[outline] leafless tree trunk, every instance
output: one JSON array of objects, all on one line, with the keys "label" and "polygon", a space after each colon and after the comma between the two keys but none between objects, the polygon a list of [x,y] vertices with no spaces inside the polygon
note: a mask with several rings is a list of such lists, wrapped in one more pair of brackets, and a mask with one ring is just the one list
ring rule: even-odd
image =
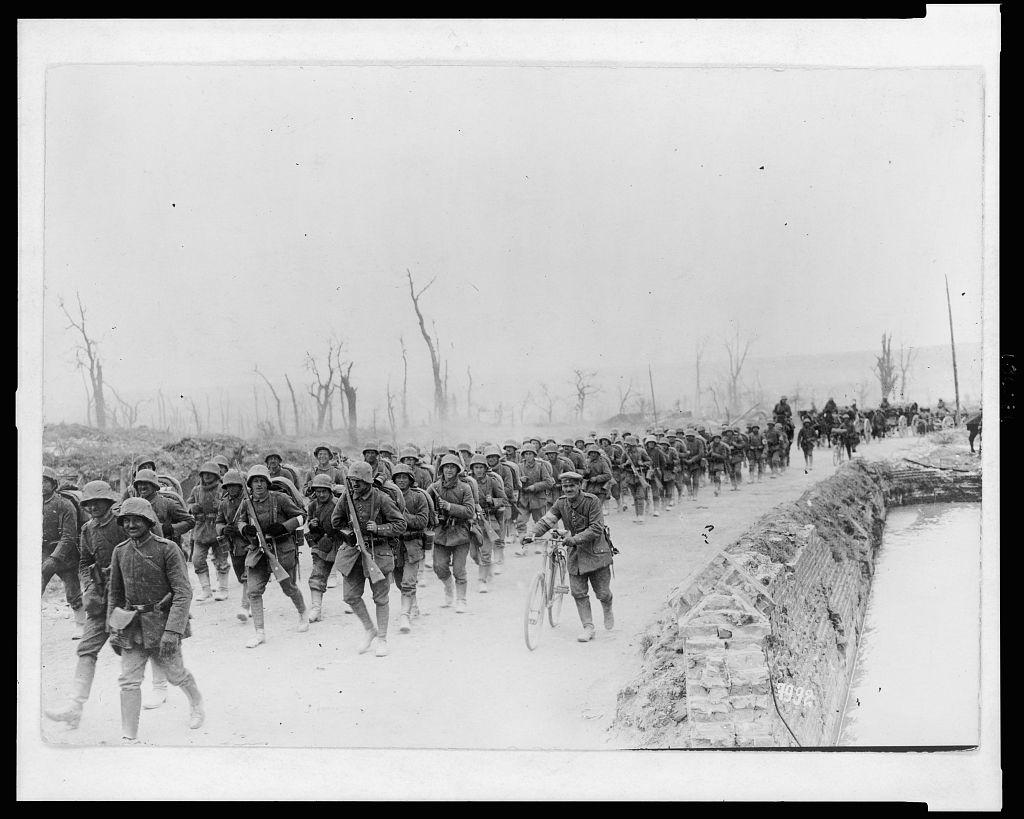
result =
[{"label": "leafless tree trunk", "polygon": [[649,406],[649,401],[643,394],[635,394],[633,398],[637,411],[643,418],[647,417]]},{"label": "leafless tree trunk", "polygon": [[188,400],[191,410],[196,428],[196,435],[202,435],[202,428],[198,410],[194,401],[190,396],[187,400]]},{"label": "leafless tree trunk", "polygon": [[354,446],[358,444],[357,388],[352,385],[351,373],[354,362],[349,362],[345,365],[340,361],[340,347],[336,354],[336,361],[339,383],[339,395],[343,397],[342,407],[346,408],[346,423],[350,443]]},{"label": "leafless tree trunk", "polygon": [[326,362],[328,371],[326,380],[322,378],[316,360],[308,351],[306,357],[307,368],[314,374],[316,382],[309,387],[309,394],[316,400],[317,410],[317,431],[322,433],[326,416],[331,403],[334,386],[335,367],[333,358],[336,354],[335,344],[332,339],[329,344]]},{"label": "leafless tree trunk", "polygon": [[713,402],[715,407],[716,417],[722,417],[723,413],[718,399],[718,395],[714,387],[712,386],[708,388],[712,396]]},{"label": "leafless tree trunk", "polygon": [[598,392],[600,388],[594,385],[592,379],[597,376],[595,371],[585,372],[579,369],[574,369],[573,385],[576,392],[576,405],[575,407],[578,420],[582,420],[585,409],[587,399],[592,395]]},{"label": "leafless tree trunk", "polygon": [[433,339],[427,331],[424,318],[418,301],[426,291],[436,280],[436,276],[416,293],[411,271],[407,270],[410,295],[422,335],[430,353],[433,378],[434,382],[434,397],[435,411],[442,422],[447,419],[446,390],[441,378],[441,362],[436,341],[436,325]]},{"label": "leafless tree trunk", "polygon": [[752,344],[756,340],[754,336],[746,338],[741,348],[739,337],[739,330],[737,325],[733,341],[723,340],[729,359],[728,388],[729,402],[732,407],[739,407],[739,385],[741,374],[747,355]]},{"label": "leafless tree trunk", "polygon": [[[293,386],[287,373],[285,375],[286,383],[290,393],[292,404],[295,430],[295,434],[297,437],[300,433],[299,412],[296,394]],[[282,431],[283,429],[283,420],[282,422]]]},{"label": "leafless tree trunk", "polygon": [[[76,291],[76,296],[79,315],[78,321],[72,318],[64,302],[63,297],[59,298],[59,305],[70,323],[66,329],[76,329],[80,334],[83,340],[76,346],[76,362],[78,367],[87,370],[91,387],[97,428],[106,429],[106,409],[105,398],[103,389],[104,385],[102,362],[98,352],[97,342],[90,337],[86,325],[86,316],[78,291]],[[85,360],[81,357],[85,354]]]},{"label": "leafless tree trunk", "polygon": [[496,426],[501,426],[503,421],[504,415],[504,410],[503,403],[500,401],[496,408]]},{"label": "leafless tree trunk", "polygon": [[123,399],[108,382],[105,387],[110,390],[122,408],[122,413],[128,429],[132,429],[137,421],[138,417],[140,404],[147,402],[142,400],[131,404]]},{"label": "leafless tree trunk", "polygon": [[867,403],[870,386],[868,381],[861,381],[856,386],[857,395],[859,404],[858,409],[863,410]]},{"label": "leafless tree trunk", "polygon": [[402,400],[401,408],[402,412],[402,424],[404,429],[408,429],[409,423],[407,404],[407,383],[408,369],[407,350],[404,341],[404,337],[400,335],[400,343],[402,355],[403,365]]},{"label": "leafless tree trunk", "polygon": [[258,429],[260,424],[258,397],[258,392],[255,384],[253,384],[254,413],[254,429]]},{"label": "leafless tree trunk", "polygon": [[892,350],[891,333],[887,335],[883,332],[881,340],[881,354],[877,356],[874,371],[878,378],[881,390],[881,399],[887,399],[894,391],[896,384],[896,365],[892,357]]},{"label": "leafless tree trunk", "polygon": [[901,343],[898,366],[900,371],[899,388],[899,395],[901,404],[905,400],[905,396],[907,376],[913,364],[916,353],[913,347],[905,351],[902,343]]},{"label": "leafless tree trunk", "polygon": [[631,378],[625,392],[622,388],[622,380],[620,376],[618,386],[619,405],[618,414],[625,414],[627,405],[629,401],[634,395],[633,390],[632,380]]},{"label": "leafless tree trunk", "polygon": [[467,418],[471,416],[472,410],[472,393],[473,381],[471,371],[471,367],[467,365],[467,374],[468,382],[467,393],[466,414]]},{"label": "leafless tree trunk", "polygon": [[159,428],[166,429],[167,425],[165,400],[162,394],[162,390],[158,389]]},{"label": "leafless tree trunk", "polygon": [[694,415],[699,418],[701,415],[701,397],[702,393],[701,386],[701,372],[702,360],[704,356],[708,342],[706,337],[698,341],[696,345],[695,367],[696,377],[696,385]]},{"label": "leafless tree trunk", "polygon": [[387,416],[392,438],[397,437],[397,426],[394,407],[394,397],[390,389],[390,379],[388,379],[386,389],[386,395],[387,407],[386,405]]},{"label": "leafless tree trunk", "polygon": [[85,372],[84,368],[78,367],[81,375],[87,403],[87,426],[92,426],[92,412],[93,402],[88,383],[86,380]]},{"label": "leafless tree trunk", "polygon": [[278,394],[269,379],[259,369],[257,364],[254,368],[254,372],[262,378],[270,390],[276,404],[278,423],[282,434],[284,434],[285,428],[284,415],[282,403]]},{"label": "leafless tree trunk", "polygon": [[546,383],[540,383],[541,399],[535,402],[536,407],[546,414],[548,424],[553,423],[553,417],[554,409],[557,404],[559,399],[551,393],[550,389]]}]

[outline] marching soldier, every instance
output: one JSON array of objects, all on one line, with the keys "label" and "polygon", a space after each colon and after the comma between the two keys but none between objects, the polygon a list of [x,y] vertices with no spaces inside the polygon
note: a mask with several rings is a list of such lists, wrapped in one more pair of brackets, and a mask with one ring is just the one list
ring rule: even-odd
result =
[{"label": "marching soldier", "polygon": [[223,496],[219,504],[215,524],[218,535],[218,540],[227,550],[235,576],[241,586],[241,597],[240,608],[235,617],[244,623],[249,619],[250,606],[246,584],[246,570],[245,561],[249,545],[234,522],[241,504],[244,482],[242,474],[236,470],[230,470],[222,477]]},{"label": "marching soldier", "polygon": [[[634,436],[628,435],[624,438],[625,448],[621,461],[622,469],[622,487],[628,490],[633,498],[635,514],[634,523],[642,523],[645,507],[645,499],[648,486],[645,475],[650,467],[650,461],[645,452],[639,449],[638,442]],[[623,504],[622,511],[627,511],[627,507]]]},{"label": "marching soldier", "polygon": [[394,468],[393,479],[403,494],[405,503],[403,514],[407,527],[400,535],[399,548],[395,555],[394,579],[401,594],[400,632],[407,633],[411,630],[411,619],[418,614],[417,587],[425,546],[425,532],[431,517],[430,501],[426,493],[418,488],[415,471],[403,462]]},{"label": "marching soldier", "polygon": [[106,625],[107,601],[111,557],[116,546],[128,538],[111,511],[120,498],[107,483],[102,481],[90,481],[83,488],[82,506],[90,517],[81,532],[78,574],[81,584],[85,618],[83,636],[77,647],[77,661],[71,700],[63,709],[44,711],[47,718],[68,723],[71,728],[77,728],[80,722],[84,705],[90,696],[98,655],[108,638]]},{"label": "marching soldier", "polygon": [[271,479],[279,477],[283,477],[289,479],[297,488],[299,485],[298,477],[293,468],[283,464],[283,456],[278,452],[273,450],[266,455],[264,462]]},{"label": "marching soldier", "polygon": [[767,443],[765,437],[761,432],[757,423],[749,425],[747,439],[747,457],[749,465],[748,483],[754,483],[755,469],[758,483],[763,480]]},{"label": "marching soldier", "polygon": [[75,625],[73,640],[82,639],[86,622],[86,613],[82,607],[82,593],[77,569],[79,560],[79,539],[78,514],[73,503],[58,493],[58,479],[55,471],[49,467],[44,467],[42,477],[42,540],[41,595],[56,573],[64,584],[66,601],[74,613]]},{"label": "marching soldier", "polygon": [[211,584],[208,557],[211,551],[218,577],[217,588],[212,598],[218,601],[226,600],[228,595],[227,584],[229,570],[229,549],[218,541],[216,519],[222,496],[222,487],[219,466],[211,460],[201,466],[199,472],[200,481],[193,490],[189,511],[195,519],[196,525],[193,534],[192,563],[202,590],[196,602],[208,602],[211,598]]},{"label": "marching soldier", "polygon": [[491,445],[484,449],[484,456],[489,470],[501,481],[503,490],[505,494],[506,502],[496,514],[498,525],[498,537],[495,541],[492,566],[495,574],[500,574],[502,570],[500,566],[504,564],[504,548],[510,523],[510,516],[509,511],[516,495],[516,478],[512,468],[501,460],[502,454],[497,446]]},{"label": "marching soldier", "polygon": [[650,484],[652,495],[653,516],[658,517],[665,504],[665,496],[664,477],[668,467],[668,460],[663,450],[658,447],[657,437],[650,435],[644,439],[644,445],[650,464],[646,476]]},{"label": "marching soldier", "polygon": [[544,458],[551,466],[552,477],[556,488],[560,485],[559,480],[560,474],[565,471],[575,471],[575,466],[572,460],[565,455],[561,454],[558,447],[553,444],[548,444],[543,447],[542,452]]},{"label": "marching soldier", "polygon": [[730,448],[730,453],[728,469],[731,483],[731,491],[738,491],[742,482],[742,467],[745,455],[747,441],[738,428],[734,426],[728,429],[728,438],[726,442]]},{"label": "marching soldier", "polygon": [[817,437],[812,428],[810,419],[805,418],[798,434],[798,444],[803,452],[805,460],[805,467],[809,470],[813,470],[813,454]]},{"label": "marching soldier", "polygon": [[[354,530],[357,526],[363,534],[368,550],[384,577],[376,582],[370,578],[354,536],[343,538],[339,545],[336,563],[343,577],[344,598],[365,628],[365,637],[358,649],[359,654],[367,652],[376,641],[375,653],[378,658],[388,656],[387,634],[390,613],[389,600],[390,575],[395,569],[395,553],[400,550],[397,540],[406,530],[406,519],[388,493],[374,485],[373,467],[367,461],[356,461],[349,467],[348,484],[345,491],[349,494],[358,519],[352,519],[347,499],[343,496],[336,504],[331,519],[331,524],[340,534],[347,528]],[[370,617],[362,596],[368,581],[376,610],[376,627]]]},{"label": "marching soldier", "polygon": [[309,630],[308,614],[304,598],[296,583],[298,561],[295,541],[292,535],[299,525],[304,512],[288,494],[271,491],[271,477],[267,466],[255,465],[248,470],[245,483],[250,491],[249,503],[240,503],[233,522],[248,543],[248,552],[245,559],[247,592],[255,631],[254,635],[246,644],[246,648],[255,648],[265,642],[263,595],[271,573],[269,560],[260,544],[257,528],[262,532],[269,548],[275,550],[277,559],[289,576],[279,582],[282,592],[291,599],[299,615],[297,631],[304,632]]},{"label": "marching soldier", "polygon": [[364,447],[362,454],[364,461],[370,465],[372,471],[372,475],[375,479],[379,474],[389,481],[391,477],[391,470],[389,462],[379,457],[380,444],[375,441],[369,441]]},{"label": "marching soldier", "polygon": [[317,464],[307,471],[304,477],[302,488],[303,492],[308,495],[312,493],[311,485],[314,477],[320,474],[326,475],[330,478],[332,486],[345,483],[346,471],[344,467],[331,463],[335,455],[327,444],[320,444],[314,450],[313,454]]},{"label": "marching soldier", "polygon": [[305,539],[311,550],[312,570],[308,583],[311,593],[311,603],[309,615],[309,623],[319,622],[322,618],[322,600],[327,587],[327,581],[333,570],[337,554],[337,537],[331,522],[336,503],[333,493],[334,480],[332,475],[327,473],[318,473],[311,478],[309,489],[313,497],[308,502],[306,511],[307,527]]},{"label": "marching soldier", "polygon": [[602,450],[596,445],[589,445],[586,451],[587,462],[582,473],[585,479],[584,491],[597,497],[602,503],[602,511],[605,503],[610,496],[610,491],[613,480],[612,472]]},{"label": "marching soldier", "polygon": [[721,488],[721,476],[730,460],[730,447],[722,439],[722,435],[716,432],[712,436],[711,444],[708,451],[709,472],[711,480],[714,486],[714,495],[719,496]]},{"label": "marching soldier", "polygon": [[697,499],[700,483],[700,476],[702,465],[702,460],[705,456],[705,450],[702,439],[697,436],[696,430],[691,428],[686,430],[684,434],[684,451],[681,458],[684,478],[688,491],[689,497],[693,500]]},{"label": "marching soldier", "polygon": [[189,610],[192,594],[185,561],[178,545],[151,532],[161,524],[150,503],[142,498],[131,498],[121,505],[117,521],[129,537],[114,548],[111,558],[107,619],[110,626],[112,645],[120,649],[122,668],[120,678],[123,741],[128,744],[136,744],[142,703],[140,687],[147,659],[159,667],[170,682],[183,690],[190,703],[190,728],[197,729],[203,724],[204,714],[202,698],[193,676],[184,666],[180,641],[189,635]]},{"label": "marching soldier", "polygon": [[160,493],[161,486],[155,472],[149,469],[140,469],[136,475],[133,484],[135,496],[148,501],[158,517],[160,534],[174,543],[184,550],[181,544],[181,536],[195,527],[195,519],[185,508],[182,501],[175,494]]},{"label": "marching soldier", "polygon": [[504,455],[501,461],[513,474],[513,492],[509,497],[511,504],[507,512],[506,541],[510,543],[525,530],[525,524],[521,524],[522,515],[520,507],[522,481],[521,476],[521,467],[518,455],[519,444],[514,440],[509,439],[504,442],[502,447]]},{"label": "marching soldier", "polygon": [[[523,460],[520,466],[521,475],[520,508],[522,515],[522,525],[524,529],[529,520],[538,521],[546,512],[550,504],[550,492],[554,485],[554,480],[549,462],[537,459],[537,448],[533,443],[523,444],[521,451]],[[526,556],[526,549],[522,545],[515,552],[516,556]]]},{"label": "marching soldier", "polygon": [[230,470],[230,462],[225,455],[217,455],[210,459],[218,465],[221,478]]},{"label": "marching soldier", "polygon": [[663,502],[665,510],[670,509],[674,506],[674,499],[673,490],[675,485],[679,459],[677,452],[670,442],[667,436],[658,437],[657,444],[665,459],[666,463],[662,470]]},{"label": "marching soldier", "polygon": [[781,423],[775,423],[774,425],[770,425],[765,435],[766,445],[766,454],[770,469],[770,478],[776,478],[778,473],[784,471],[783,460],[783,453],[785,449],[785,436]]},{"label": "marching soldier", "polygon": [[146,470],[150,470],[156,475],[156,458],[147,456],[136,464],[134,473],[131,477],[131,481],[122,494],[121,501],[131,497],[138,497],[137,493],[134,487],[134,480],[141,471]]},{"label": "marching soldier", "polygon": [[450,607],[457,592],[456,613],[465,612],[467,586],[466,563],[470,546],[470,524],[476,514],[476,504],[469,486],[457,479],[463,467],[457,455],[447,455],[441,460],[440,467],[441,477],[432,484],[428,490],[437,512],[439,523],[434,540],[433,568],[437,577],[444,584],[445,598],[444,607]]},{"label": "marching soldier", "polygon": [[567,563],[571,592],[576,603],[583,629],[577,638],[581,642],[591,642],[595,634],[588,587],[592,587],[603,608],[605,628],[609,630],[615,626],[612,605],[611,579],[612,549],[606,537],[600,500],[592,494],[582,491],[583,476],[578,473],[568,472],[562,474],[561,488],[563,493],[546,514],[532,525],[527,537],[527,543],[556,526],[561,519],[570,533],[563,542],[567,548]]},{"label": "marching soldier", "polygon": [[[480,454],[470,459],[470,469],[479,489],[478,503],[481,510],[479,516],[483,537],[478,549],[471,549],[470,554],[478,564],[478,593],[488,593],[488,583],[493,579],[493,541],[489,529],[496,533],[500,530],[502,510],[507,503],[503,482],[499,476],[489,472],[487,460]],[[474,550],[479,555],[473,555]]]},{"label": "marching soldier", "polygon": [[[571,462],[574,470],[581,471],[585,467],[587,460],[584,452],[581,452],[577,444],[571,439],[565,438],[559,446],[560,455]],[[558,482],[556,475],[556,486]]]}]

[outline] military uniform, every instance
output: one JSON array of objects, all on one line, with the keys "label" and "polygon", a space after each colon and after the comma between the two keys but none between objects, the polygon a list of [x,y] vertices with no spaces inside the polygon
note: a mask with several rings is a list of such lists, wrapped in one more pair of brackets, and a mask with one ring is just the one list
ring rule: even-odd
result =
[{"label": "military uniform", "polygon": [[58,575],[64,584],[67,603],[76,614],[76,620],[81,621],[82,595],[77,568],[79,562],[78,531],[78,514],[73,504],[56,491],[57,481],[55,476],[49,479],[53,482],[55,491],[48,496],[44,496],[42,502],[42,585],[41,592],[45,590],[54,574]]},{"label": "military uniform", "polygon": [[759,482],[763,480],[766,448],[767,444],[764,436],[759,429],[752,427],[747,436],[747,456],[749,467],[748,482],[753,483],[756,467],[756,475]]},{"label": "military uniform", "polygon": [[721,436],[714,435],[708,451],[709,474],[714,487],[714,495],[718,495],[721,488],[721,476],[728,466],[730,459],[731,449],[728,444],[721,440]]},{"label": "military uniform", "polygon": [[703,440],[694,432],[687,433],[684,440],[684,451],[681,458],[681,464],[684,475],[684,479],[691,499],[697,499],[700,483],[700,476],[702,465],[702,460],[705,456],[706,452]]},{"label": "military uniform", "polygon": [[621,486],[629,491],[633,498],[635,510],[635,520],[641,520],[644,513],[647,488],[647,483],[645,475],[650,466],[650,460],[646,452],[638,448],[634,440],[628,443],[620,462],[622,469],[622,477]]},{"label": "military uniform", "polygon": [[547,510],[551,502],[551,491],[555,484],[553,473],[550,464],[545,460],[535,458],[532,466],[524,460],[520,465],[521,489],[519,506],[522,512],[522,523],[524,532],[528,520],[539,520]]},{"label": "military uniform", "polygon": [[[237,617],[244,622],[248,619],[250,605],[246,586],[247,572],[245,561],[248,551],[248,543],[234,523],[243,500],[243,494],[239,494],[237,498],[232,498],[226,490],[219,504],[215,523],[219,536],[226,544],[230,562],[236,578],[241,585],[241,607]],[[241,476],[237,475],[238,484],[242,484]]]},{"label": "military uniform", "polygon": [[[581,473],[585,479],[583,486],[584,491],[593,495],[603,502],[611,496],[611,488],[614,481],[611,470],[605,458],[600,456],[593,459],[589,458],[589,452],[593,450],[588,450],[588,459]],[[598,449],[595,445],[594,450]]]},{"label": "military uniform", "polygon": [[219,478],[210,488],[198,483],[191,494],[192,501],[188,510],[196,522],[192,537],[192,564],[203,591],[200,601],[210,599],[211,586],[208,557],[211,553],[218,577],[217,600],[226,599],[227,580],[229,571],[229,545],[219,541],[216,524],[218,511],[223,495],[222,486]]},{"label": "military uniform", "polygon": [[[451,605],[453,591],[457,593],[461,609],[465,604],[467,584],[466,563],[470,547],[470,525],[476,514],[472,493],[467,485],[456,479],[449,481],[444,479],[443,472],[439,469],[442,478],[432,483],[428,490],[438,514],[439,523],[434,540],[433,568],[436,575],[444,584],[446,605]],[[442,501],[450,505],[446,510]]]}]

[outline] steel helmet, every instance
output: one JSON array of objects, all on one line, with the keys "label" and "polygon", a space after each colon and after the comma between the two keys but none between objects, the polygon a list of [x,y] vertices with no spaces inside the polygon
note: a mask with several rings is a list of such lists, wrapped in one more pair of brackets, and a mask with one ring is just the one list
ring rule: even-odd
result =
[{"label": "steel helmet", "polygon": [[272,457],[277,457],[280,461],[284,461],[283,457],[277,449],[272,448],[265,456],[264,463]]},{"label": "steel helmet", "polygon": [[752,430],[759,430],[759,424],[755,423],[750,426],[751,431]]},{"label": "steel helmet", "polygon": [[403,463],[399,463],[392,469],[392,479],[396,478],[399,475],[403,474],[409,477],[411,486],[416,483],[415,474],[413,470],[407,465]]},{"label": "steel helmet", "polygon": [[503,453],[497,446],[492,444],[484,448],[483,454],[485,458],[492,456],[496,456],[500,459]]},{"label": "steel helmet", "polygon": [[471,446],[467,443],[459,443],[457,446],[457,450],[460,452],[472,452]]},{"label": "steel helmet", "polygon": [[405,458],[414,458],[418,463],[419,459],[419,454],[413,447],[407,447],[401,450],[400,456],[400,460],[404,461]]},{"label": "steel helmet", "polygon": [[211,460],[219,466],[222,466],[230,468],[230,462],[228,458],[222,454],[212,456]]},{"label": "steel helmet", "polygon": [[514,440],[510,439],[506,439],[502,446],[504,448],[508,448],[519,449],[521,445]]},{"label": "steel helmet", "polygon": [[581,474],[574,471],[566,471],[561,473],[559,477],[559,481],[569,480],[579,482],[583,482],[583,477]]},{"label": "steel helmet", "polygon": [[598,442],[605,441],[607,441],[610,446],[611,443],[611,439],[609,435],[603,434],[598,438]]},{"label": "steel helmet", "polygon": [[333,457],[334,454],[329,445],[323,444],[319,444],[313,451],[313,455],[315,459],[321,450],[325,450],[328,454],[328,458]]},{"label": "steel helmet", "polygon": [[221,475],[219,465],[211,460],[202,464],[198,471],[199,474],[206,473],[212,474],[219,479]]},{"label": "steel helmet", "polygon": [[383,442],[380,444],[379,451],[380,453],[385,454],[394,455],[395,449],[393,445],[389,443]]},{"label": "steel helmet", "polygon": [[718,432],[714,432],[711,436],[712,440],[716,438],[722,438],[722,434]]},{"label": "steel helmet", "polygon": [[564,447],[569,447],[571,448],[575,446],[575,441],[571,438],[566,438],[558,445]]},{"label": "steel helmet", "polygon": [[380,452],[380,445],[378,441],[371,440],[366,443],[361,450],[363,453],[368,452]]},{"label": "steel helmet", "polygon": [[470,468],[475,465],[480,465],[488,468],[488,464],[485,457],[481,455],[476,455],[469,461],[469,466]]},{"label": "steel helmet", "polygon": [[619,430],[617,428],[613,428],[610,430],[610,434],[618,434]]},{"label": "steel helmet", "polygon": [[315,475],[309,485],[314,489],[319,488],[324,488],[329,490],[333,489],[333,480],[328,474],[320,473]]},{"label": "steel helmet", "polygon": [[244,479],[242,473],[238,470],[232,469],[224,474],[221,481],[223,486],[236,485],[240,486],[244,485]]},{"label": "steel helmet", "polygon": [[808,418],[804,418],[803,420],[803,424],[807,425],[811,424],[811,420]]},{"label": "steel helmet", "polygon": [[537,449],[535,445],[530,442],[525,442],[521,448],[521,452],[525,454],[525,453],[530,452],[537,456]]},{"label": "steel helmet", "polygon": [[159,524],[158,518],[152,506],[149,501],[142,498],[134,497],[126,499],[122,504],[117,516],[117,521],[119,525],[123,525],[124,518],[128,516],[136,516],[141,517],[148,521],[151,527]]},{"label": "steel helmet", "polygon": [[541,450],[543,454],[557,454],[560,448],[554,444],[546,444]]},{"label": "steel helmet", "polygon": [[151,484],[159,489],[161,485],[158,481],[157,476],[154,470],[146,469],[142,469],[137,472],[132,484],[147,483]]},{"label": "steel helmet", "polygon": [[637,446],[638,442],[635,436],[631,435],[627,435],[624,439],[626,446]]},{"label": "steel helmet", "polygon": [[56,471],[51,467],[44,466],[42,470],[42,477],[51,481],[52,481],[55,485],[59,483]]},{"label": "steel helmet", "polygon": [[584,453],[588,455],[592,454],[596,454],[600,455],[602,451],[597,445],[593,444],[588,445]]},{"label": "steel helmet", "polygon": [[155,471],[156,463],[156,457],[146,457],[146,458],[139,460],[137,466],[139,470],[143,469],[145,464],[149,463],[153,465],[153,471]]},{"label": "steel helmet", "polygon": [[450,464],[456,466],[459,473],[461,473],[463,469],[463,465],[461,460],[457,455],[449,454],[443,457],[439,465],[439,472],[445,466]]},{"label": "steel helmet", "polygon": [[245,478],[246,485],[251,485],[252,480],[257,477],[265,479],[269,487],[271,481],[271,477],[266,466],[262,464],[257,464],[249,468]]},{"label": "steel helmet", "polygon": [[370,464],[365,461],[357,460],[350,465],[348,471],[348,477],[353,480],[360,480],[366,483],[372,483],[373,479],[373,469]]},{"label": "steel helmet", "polygon": [[119,500],[118,496],[107,482],[100,480],[94,480],[85,484],[82,491],[81,503],[85,504],[92,501],[108,501],[115,503]]},{"label": "steel helmet", "polygon": [[651,435],[646,435],[643,440],[643,443],[645,446],[650,443],[654,443],[657,444],[657,440],[655,436]]}]

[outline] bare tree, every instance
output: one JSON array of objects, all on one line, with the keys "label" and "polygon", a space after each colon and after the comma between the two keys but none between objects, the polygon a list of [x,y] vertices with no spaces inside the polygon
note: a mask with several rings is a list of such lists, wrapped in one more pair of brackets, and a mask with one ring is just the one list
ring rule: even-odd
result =
[{"label": "bare tree", "polygon": [[468,384],[467,391],[466,414],[467,418],[471,416],[472,412],[472,393],[473,381],[471,371],[471,367],[467,365],[467,372]]},{"label": "bare tree", "polygon": [[386,408],[387,416],[392,438],[395,438],[397,434],[397,425],[395,416],[394,397],[390,388],[390,377],[386,386]]},{"label": "bare tree", "polygon": [[[285,378],[290,394],[292,403],[295,431],[297,437],[300,433],[299,408],[297,398],[294,388],[287,373],[286,372]],[[282,432],[284,429],[282,419]]]},{"label": "bare tree", "polygon": [[257,364],[254,368],[254,372],[262,378],[271,392],[276,404],[278,424],[283,435],[285,431],[285,427],[283,406],[279,396],[276,390],[265,374],[260,371]]},{"label": "bare tree", "polygon": [[718,392],[714,386],[709,386],[708,390],[711,394],[715,409],[716,417],[720,418],[724,415],[720,405]]},{"label": "bare tree", "polygon": [[339,393],[344,399],[342,407],[347,409],[345,414],[350,443],[354,445],[358,444],[358,437],[357,388],[352,385],[351,373],[354,362],[341,363],[341,349],[340,344],[335,354],[335,361],[338,373],[339,383],[338,387]]},{"label": "bare tree", "polygon": [[619,403],[618,414],[625,414],[627,405],[630,400],[634,395],[633,390],[632,379],[630,378],[627,388],[623,391],[622,384],[622,379],[620,376],[618,383],[618,391]]},{"label": "bare tree", "polygon": [[443,422],[447,419],[448,411],[446,399],[446,386],[441,377],[441,362],[438,351],[436,325],[434,325],[434,334],[433,338],[427,331],[424,318],[418,301],[426,291],[436,280],[436,276],[417,292],[415,288],[411,272],[407,269],[410,296],[418,321],[421,332],[430,354],[434,386],[434,408],[439,420]]},{"label": "bare tree", "polygon": [[708,338],[704,337],[696,343],[695,354],[695,372],[696,376],[695,395],[695,404],[694,411],[695,417],[701,416],[701,404],[700,404],[702,392],[701,387],[701,370],[702,362],[708,342]]},{"label": "bare tree", "polygon": [[540,383],[540,398],[533,401],[534,405],[539,409],[546,414],[548,424],[553,423],[554,408],[559,403],[560,399],[553,395],[546,383]]},{"label": "bare tree", "polygon": [[[529,390],[524,397],[520,400],[519,410],[520,424],[525,424],[525,415],[527,406],[531,405],[534,401],[532,394]],[[513,415],[512,424],[515,425],[515,418],[514,420],[515,413],[513,409]]]},{"label": "bare tree", "polygon": [[724,344],[729,359],[728,384],[729,404],[735,408],[739,407],[739,384],[743,367],[750,348],[756,337],[747,337],[741,346],[739,335],[739,329],[737,324],[733,340],[725,339]]},{"label": "bare tree", "polygon": [[76,347],[76,365],[88,373],[91,388],[97,428],[106,429],[106,409],[102,361],[99,354],[97,342],[89,335],[86,325],[86,315],[79,294],[76,290],[76,295],[79,317],[77,321],[72,317],[65,304],[63,297],[59,298],[59,305],[70,323],[66,329],[76,329],[83,339]]},{"label": "bare tree", "polygon": [[892,357],[892,344],[891,333],[887,335],[883,332],[881,340],[881,354],[876,357],[874,372],[878,378],[881,389],[881,399],[888,399],[895,389],[896,383],[896,364]]},{"label": "bare tree", "polygon": [[595,371],[585,372],[579,369],[574,369],[573,384],[576,394],[576,403],[575,408],[577,419],[582,420],[587,400],[591,396],[600,391],[600,388],[593,383],[593,379],[597,376]]},{"label": "bare tree", "polygon": [[194,401],[190,396],[186,399],[188,400],[193,417],[196,428],[196,435],[202,435],[202,428],[199,413]]},{"label": "bare tree", "polygon": [[400,342],[403,365],[402,398],[401,408],[402,414],[402,422],[403,428],[408,429],[409,423],[407,404],[407,387],[408,367],[407,350],[404,341],[404,337],[400,335]]},{"label": "bare tree", "polygon": [[912,366],[917,353],[912,347],[905,351],[902,343],[901,343],[898,366],[900,371],[899,384],[899,395],[901,404],[905,400],[905,396],[907,376]]},{"label": "bare tree", "polygon": [[632,397],[637,411],[642,417],[646,418],[649,410],[650,403],[648,398],[642,394],[637,393]]},{"label": "bare tree", "polygon": [[329,340],[326,359],[327,373],[326,380],[322,377],[319,366],[312,354],[307,351],[306,356],[306,367],[314,376],[315,382],[309,386],[308,391],[316,403],[316,426],[317,432],[322,432],[327,414],[332,402],[334,384],[335,368],[334,357],[336,353],[334,340]]},{"label": "bare tree", "polygon": [[867,402],[870,388],[870,382],[862,379],[855,387],[857,394],[857,398],[859,405],[859,409],[863,410]]},{"label": "bare tree", "polygon": [[148,402],[149,399],[141,400],[131,403],[124,400],[108,382],[105,387],[109,389],[121,406],[124,419],[128,429],[132,429],[137,421],[138,417],[140,404]]}]

